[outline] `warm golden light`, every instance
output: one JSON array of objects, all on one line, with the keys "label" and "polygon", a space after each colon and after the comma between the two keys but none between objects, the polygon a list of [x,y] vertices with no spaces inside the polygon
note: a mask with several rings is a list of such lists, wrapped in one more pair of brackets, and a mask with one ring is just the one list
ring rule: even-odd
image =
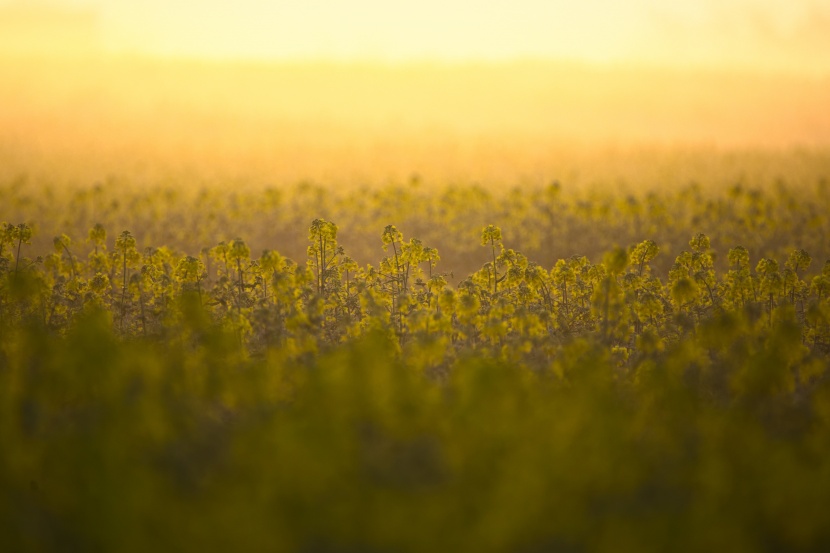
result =
[{"label": "warm golden light", "polygon": [[141,51],[180,56],[239,58],[404,60],[408,59],[457,60],[555,57],[581,60],[646,61],[669,63],[736,64],[806,70],[830,69],[830,4],[826,0],[800,3],[777,0],[722,2],[713,1],[593,0],[574,2],[563,0],[526,0],[483,3],[470,0],[426,0],[402,3],[378,0],[278,1],[245,0],[232,3],[214,1],[152,2],[98,2],[107,43],[112,49]]},{"label": "warm golden light", "polygon": [[[482,3],[469,0],[422,0],[418,2],[389,2],[381,0],[323,0],[289,1],[241,0],[231,3],[212,0],[167,2],[159,0],[73,0],[31,1],[13,0],[0,3],[1,19],[21,27],[20,11],[44,13],[59,10],[82,10],[97,17],[100,46],[111,52],[128,52],[191,58],[396,61],[411,60],[499,60],[523,58],[548,58],[595,61],[646,62],[673,65],[737,65],[756,68],[818,72],[830,70],[830,1],[791,2],[784,0],[734,0],[727,3],[711,0],[630,0],[626,2],[611,0],[517,0]],[[65,47],[66,35],[52,32],[43,35],[40,41],[52,41],[56,50]]]},{"label": "warm golden light", "polygon": [[796,3],[780,1],[698,2],[519,0],[483,3],[466,0],[393,3],[372,0],[287,2],[187,0],[171,3],[157,0],[17,2],[0,3],[0,60],[5,78],[0,83],[0,147],[8,174],[74,167],[81,182],[105,171],[121,172],[132,166],[165,174],[172,166],[214,175],[255,174],[261,179],[338,178],[379,181],[420,171],[441,179],[460,178],[502,180],[521,175],[549,175],[570,150],[627,147],[754,147],[827,146],[830,133],[830,0]]}]

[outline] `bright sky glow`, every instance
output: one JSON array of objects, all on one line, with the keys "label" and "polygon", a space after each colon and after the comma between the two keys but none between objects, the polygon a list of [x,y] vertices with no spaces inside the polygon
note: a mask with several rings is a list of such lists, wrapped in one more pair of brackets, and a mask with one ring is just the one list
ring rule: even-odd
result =
[{"label": "bright sky glow", "polygon": [[[422,0],[402,2],[379,0],[0,0],[0,148],[0,170],[10,174],[36,172],[45,167],[77,167],[79,183],[133,166],[161,178],[172,167],[197,167],[208,178],[253,172],[286,182],[311,177],[330,182],[335,174],[354,182],[404,177],[416,171],[443,181],[472,177],[506,181],[520,174],[548,174],[558,168],[553,154],[574,147],[697,145],[724,147],[783,147],[830,143],[830,0]],[[239,63],[235,60],[274,61],[279,63]]]},{"label": "bright sky glow", "polygon": [[104,45],[111,51],[149,53],[168,56],[220,59],[318,59],[388,61],[415,60],[498,60],[522,58],[551,58],[594,61],[638,61],[664,64],[733,65],[815,72],[830,71],[830,0],[581,0],[425,0],[398,2],[377,0],[175,0],[6,0],[4,4],[57,5],[91,8],[98,13]]}]

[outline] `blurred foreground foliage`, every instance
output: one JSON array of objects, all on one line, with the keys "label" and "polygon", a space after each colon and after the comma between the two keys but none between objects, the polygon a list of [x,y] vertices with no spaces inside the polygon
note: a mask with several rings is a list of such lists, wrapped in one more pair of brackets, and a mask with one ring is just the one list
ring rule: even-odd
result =
[{"label": "blurred foreground foliage", "polygon": [[532,368],[473,349],[454,361],[444,379],[431,378],[385,334],[374,331],[315,356],[298,358],[273,349],[260,358],[247,356],[232,333],[210,321],[198,307],[182,305],[186,314],[167,340],[120,340],[107,313],[93,308],[79,317],[64,337],[32,324],[4,333],[0,379],[0,487],[0,531],[8,551],[703,551],[826,551],[830,544],[826,499],[830,491],[830,392],[826,358],[805,350],[792,322],[782,321],[763,331],[736,314],[714,317],[681,342],[640,352],[622,366],[611,348],[588,337],[566,340],[544,368]]},{"label": "blurred foreground foliage", "polygon": [[780,259],[737,244],[719,259],[708,236],[695,232],[660,272],[654,261],[666,251],[650,238],[607,250],[601,260],[576,255],[542,266],[509,245],[507,231],[490,224],[468,238],[486,262],[453,287],[440,267],[439,250],[389,224],[378,231],[379,263],[362,266],[348,256],[335,223],[316,218],[308,228],[304,263],[267,249],[257,256],[242,237],[186,254],[164,245],[143,248],[129,230],[113,236],[96,224],[84,236],[56,235],[49,254],[30,256],[35,224],[3,224],[0,232],[0,534],[8,551],[519,551],[830,551],[830,518],[823,506],[830,495],[830,263],[815,263],[807,250],[793,249]]}]

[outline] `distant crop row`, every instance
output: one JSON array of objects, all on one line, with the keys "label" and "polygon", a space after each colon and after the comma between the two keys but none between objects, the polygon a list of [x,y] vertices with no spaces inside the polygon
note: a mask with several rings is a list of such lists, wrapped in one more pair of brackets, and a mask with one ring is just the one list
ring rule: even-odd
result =
[{"label": "distant crop row", "polygon": [[378,265],[359,266],[343,249],[336,224],[316,218],[309,228],[306,260],[298,263],[270,249],[255,257],[241,237],[203,250],[199,256],[178,254],[163,245],[139,251],[134,235],[125,230],[108,246],[107,231],[98,224],[80,244],[65,234],[53,238],[54,252],[31,260],[24,255],[33,233],[28,224],[3,224],[0,236],[0,316],[5,327],[29,320],[60,333],[65,331],[80,314],[91,309],[106,310],[121,336],[165,337],[182,316],[183,303],[191,302],[214,322],[233,330],[241,346],[258,353],[272,347],[313,352],[366,333],[369,329],[382,329],[402,347],[426,341],[440,345],[434,364],[440,365],[462,349],[484,347],[504,356],[533,357],[572,337],[590,336],[614,348],[623,364],[631,353],[679,341],[702,322],[719,317],[744,317],[750,325],[769,328],[778,320],[796,325],[804,346],[821,353],[830,348],[830,260],[807,277],[814,264],[810,254],[795,248],[786,259],[751,259],[747,249],[738,245],[727,252],[728,271],[717,272],[708,236],[697,233],[677,256],[664,279],[655,274],[650,264],[662,251],[652,239],[609,251],[599,263],[574,255],[545,268],[504,244],[500,227],[489,225],[480,231],[480,245],[489,261],[454,287],[448,285],[447,274],[441,271],[439,252],[416,238],[406,239],[393,224],[385,227],[377,240],[384,254]]},{"label": "distant crop row", "polygon": [[804,173],[777,179],[774,173],[759,182],[735,176],[729,166],[722,167],[723,176],[704,182],[637,190],[635,183],[601,182],[592,187],[557,182],[520,184],[498,190],[470,184],[433,185],[414,178],[410,183],[363,189],[303,183],[292,186],[257,187],[252,185],[207,186],[157,183],[144,187],[116,175],[96,185],[44,184],[25,177],[0,183],[0,221],[27,222],[36,232],[28,255],[44,255],[52,252],[52,237],[65,233],[76,241],[86,238],[89,228],[100,222],[110,233],[110,241],[123,229],[130,229],[140,251],[164,245],[176,252],[195,254],[220,242],[242,237],[255,255],[268,248],[303,264],[308,243],[307,228],[315,217],[338,223],[348,255],[361,265],[379,263],[379,233],[391,222],[407,237],[416,237],[441,252],[441,266],[452,286],[479,269],[487,255],[476,240],[481,228],[491,223],[503,229],[505,244],[548,269],[559,260],[578,255],[596,261],[613,248],[653,239],[664,252],[651,263],[660,276],[666,276],[676,254],[686,248],[690,236],[705,231],[718,255],[714,260],[717,271],[728,271],[727,251],[737,245],[745,246],[755,261],[767,257],[783,262],[793,249],[802,248],[818,260],[830,259],[830,192],[825,165],[813,160]]}]

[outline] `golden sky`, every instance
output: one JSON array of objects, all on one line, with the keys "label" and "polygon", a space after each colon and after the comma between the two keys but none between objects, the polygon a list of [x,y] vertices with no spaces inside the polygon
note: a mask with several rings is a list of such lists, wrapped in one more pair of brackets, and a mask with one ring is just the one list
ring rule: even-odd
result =
[{"label": "golden sky", "polygon": [[418,172],[439,180],[486,178],[505,181],[516,175],[556,175],[573,149],[693,147],[752,148],[829,147],[830,129],[830,0],[566,0],[421,0],[410,2],[351,0],[0,0],[0,76],[0,132],[0,175],[56,170],[83,183],[110,171],[168,175],[176,167],[211,175],[250,174],[282,181],[312,177],[328,182],[344,179],[379,181]]},{"label": "golden sky", "polygon": [[102,44],[108,51],[139,53],[192,58],[233,59],[419,61],[499,60],[523,58],[569,59],[579,61],[644,62],[661,65],[734,66],[816,73],[830,72],[830,0],[489,0],[428,0],[406,1],[374,0],[67,0],[0,0],[0,5],[59,6],[88,9],[96,14]]}]

